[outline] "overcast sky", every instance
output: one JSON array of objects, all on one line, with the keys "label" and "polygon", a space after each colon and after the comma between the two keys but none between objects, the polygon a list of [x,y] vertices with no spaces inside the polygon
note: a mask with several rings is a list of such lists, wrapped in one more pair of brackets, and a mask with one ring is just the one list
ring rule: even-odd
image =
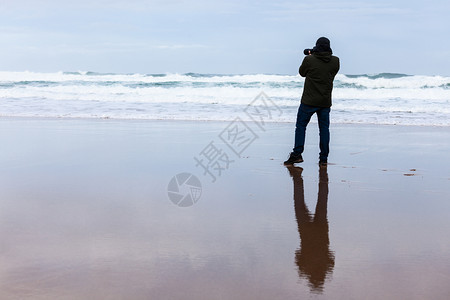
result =
[{"label": "overcast sky", "polygon": [[179,1],[174,0],[0,0],[0,71],[87,71],[133,73],[184,73],[188,72],[240,74],[244,73],[295,74],[303,57],[303,49],[312,47],[319,36],[329,37],[335,55],[341,57],[341,74],[356,74],[389,72],[430,75],[450,75],[450,0],[431,0],[427,1],[403,0],[293,1],[213,0]]}]

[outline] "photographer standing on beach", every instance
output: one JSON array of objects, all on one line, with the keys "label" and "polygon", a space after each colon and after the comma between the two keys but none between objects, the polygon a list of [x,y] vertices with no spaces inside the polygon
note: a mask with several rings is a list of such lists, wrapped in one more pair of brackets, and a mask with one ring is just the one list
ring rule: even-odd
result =
[{"label": "photographer standing on beach", "polygon": [[295,134],[295,144],[289,158],[283,163],[286,165],[303,162],[302,154],[304,150],[306,128],[313,114],[317,114],[319,126],[320,144],[319,164],[326,167],[329,151],[329,143],[330,139],[329,126],[329,120],[330,108],[332,104],[331,97],[334,77],[339,70],[340,66],[339,58],[332,55],[329,38],[322,37],[317,40],[316,45],[313,49],[305,49],[304,54],[306,55],[299,69],[299,73],[302,77],[306,76],[300,106],[298,110]]}]

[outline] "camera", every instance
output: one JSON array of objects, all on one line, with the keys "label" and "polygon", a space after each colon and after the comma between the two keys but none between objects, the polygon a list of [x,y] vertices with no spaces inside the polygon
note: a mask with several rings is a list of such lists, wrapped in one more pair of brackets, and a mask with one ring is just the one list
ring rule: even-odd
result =
[{"label": "camera", "polygon": [[309,55],[313,53],[314,51],[314,49],[305,49],[303,53],[305,54],[303,55]]}]

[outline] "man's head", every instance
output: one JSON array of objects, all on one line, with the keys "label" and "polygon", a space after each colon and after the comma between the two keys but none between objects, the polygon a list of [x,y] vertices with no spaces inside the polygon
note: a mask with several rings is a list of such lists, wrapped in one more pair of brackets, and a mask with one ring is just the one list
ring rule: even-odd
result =
[{"label": "man's head", "polygon": [[332,50],[330,47],[330,41],[328,38],[324,37],[320,37],[316,42],[316,46],[313,48],[314,52],[332,52]]},{"label": "man's head", "polygon": [[328,38],[324,37],[320,37],[316,42],[316,46],[323,45],[331,46],[330,45],[330,40]]}]

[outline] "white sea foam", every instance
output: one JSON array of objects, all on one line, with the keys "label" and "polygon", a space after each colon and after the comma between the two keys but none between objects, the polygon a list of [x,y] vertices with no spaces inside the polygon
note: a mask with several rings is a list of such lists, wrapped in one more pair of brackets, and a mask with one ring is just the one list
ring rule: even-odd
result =
[{"label": "white sea foam", "polygon": [[[206,120],[229,120],[241,114],[244,108],[262,91],[266,93],[276,105],[282,109],[283,114],[275,116],[271,121],[276,122],[293,122],[300,99],[304,82],[303,77],[292,75],[267,75],[263,74],[247,75],[182,74],[102,74],[90,72],[67,72],[47,73],[25,72],[0,72],[0,116],[76,117],[91,118],[163,119]],[[334,85],[332,120],[337,123],[359,123],[450,126],[450,77],[434,76],[410,76],[398,74],[350,75],[337,74]]]}]

